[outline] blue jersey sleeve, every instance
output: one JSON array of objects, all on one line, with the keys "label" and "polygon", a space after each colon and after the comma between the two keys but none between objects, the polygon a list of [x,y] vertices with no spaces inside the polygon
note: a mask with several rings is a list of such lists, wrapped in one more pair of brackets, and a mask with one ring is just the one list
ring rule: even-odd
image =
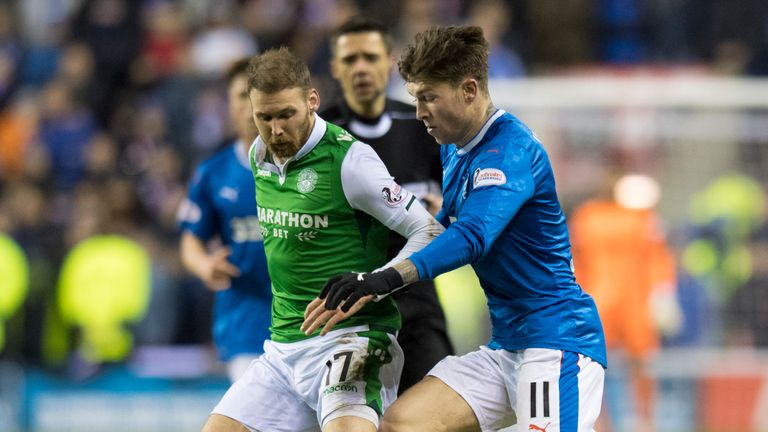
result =
[{"label": "blue jersey sleeve", "polygon": [[190,182],[186,199],[183,201],[179,210],[178,219],[179,227],[182,232],[187,231],[193,234],[197,237],[203,240],[208,240],[216,234],[216,212],[212,200],[212,196],[209,191],[209,187],[206,174],[205,165],[201,165],[196,170]]},{"label": "blue jersey sleeve", "polygon": [[411,256],[421,278],[433,278],[438,275],[476,261],[488,253],[493,244],[519,210],[534,195],[535,185],[531,162],[531,138],[525,134],[520,134],[501,142],[492,142],[472,154],[472,159],[468,166],[469,171],[466,198],[457,213],[456,220],[451,223],[447,230],[421,251]]},{"label": "blue jersey sleeve", "polygon": [[450,225],[450,220],[444,208],[443,208],[435,215],[435,219],[442,225],[446,228]]}]

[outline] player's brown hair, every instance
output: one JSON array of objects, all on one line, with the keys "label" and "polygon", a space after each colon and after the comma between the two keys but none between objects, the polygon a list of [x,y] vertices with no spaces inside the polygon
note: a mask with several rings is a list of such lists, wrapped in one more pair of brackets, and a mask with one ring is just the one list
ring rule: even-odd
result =
[{"label": "player's brown hair", "polygon": [[488,89],[488,58],[489,46],[479,26],[447,26],[433,27],[416,35],[414,40],[407,48],[398,62],[399,73],[407,82],[424,81],[447,82],[454,86],[458,85],[467,77],[474,78],[478,82],[480,89],[487,93]]},{"label": "player's brown hair", "polygon": [[307,64],[287,48],[281,47],[276,49],[271,49],[251,59],[248,68],[248,86],[249,92],[253,89],[269,94],[277,93],[282,90],[298,87],[307,92],[311,89],[310,73]]}]

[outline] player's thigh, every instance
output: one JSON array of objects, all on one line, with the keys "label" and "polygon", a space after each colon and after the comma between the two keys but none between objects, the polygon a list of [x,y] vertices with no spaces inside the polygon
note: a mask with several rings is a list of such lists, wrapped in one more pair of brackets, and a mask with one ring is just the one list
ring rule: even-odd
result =
[{"label": "player's thigh", "polygon": [[398,343],[394,336],[383,331],[368,330],[340,334],[331,338],[337,338],[319,360],[324,367],[323,373],[317,377],[321,381],[315,388],[317,403],[317,417],[324,429],[333,420],[345,417],[355,417],[368,422],[375,428],[378,424],[380,415],[397,397],[397,383],[402,370],[403,355]]},{"label": "player's thigh", "polygon": [[344,416],[336,418],[325,423],[322,432],[377,432],[377,426],[366,419],[360,417],[350,416]]},{"label": "player's thigh", "polygon": [[470,405],[454,390],[440,379],[433,376],[427,376],[399,397],[391,407],[384,413],[379,430],[381,432],[454,431],[481,431],[480,426]]},{"label": "player's thigh", "polygon": [[[461,356],[449,356],[442,360],[429,372],[429,376],[401,396],[384,416],[396,427],[391,430],[400,430],[399,425],[424,425],[424,431],[435,425],[452,430],[495,430],[513,423],[514,417],[508,395],[507,386],[498,361],[499,352],[482,347],[481,349]],[[421,411],[430,415],[420,415]]]},{"label": "player's thigh", "polygon": [[516,392],[512,399],[518,422],[518,429],[552,432],[592,432],[600,410],[603,390],[604,370],[600,364],[585,356],[571,352],[547,349],[527,349],[522,351],[522,358],[516,362],[520,370],[516,387],[510,387]]},{"label": "player's thigh", "polygon": [[314,410],[305,404],[298,396],[288,383],[290,372],[277,356],[271,355],[271,348],[266,344],[267,352],[252,363],[245,372],[228,390],[214,409],[212,414],[218,414],[234,420],[253,430],[262,431],[315,431],[319,430]]}]

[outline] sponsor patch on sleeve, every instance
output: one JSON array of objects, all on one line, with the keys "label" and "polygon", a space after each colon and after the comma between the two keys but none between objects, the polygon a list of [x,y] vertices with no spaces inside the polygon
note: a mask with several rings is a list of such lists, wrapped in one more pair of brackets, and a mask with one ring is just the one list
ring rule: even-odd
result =
[{"label": "sponsor patch on sleeve", "polygon": [[484,186],[497,185],[502,185],[506,183],[506,177],[503,171],[498,169],[490,168],[481,169],[479,168],[475,170],[473,177],[473,189]]},{"label": "sponsor patch on sleeve", "polygon": [[406,192],[402,189],[400,185],[393,181],[389,186],[383,188],[381,192],[383,198],[387,206],[392,207],[396,207],[402,204],[406,197]]}]

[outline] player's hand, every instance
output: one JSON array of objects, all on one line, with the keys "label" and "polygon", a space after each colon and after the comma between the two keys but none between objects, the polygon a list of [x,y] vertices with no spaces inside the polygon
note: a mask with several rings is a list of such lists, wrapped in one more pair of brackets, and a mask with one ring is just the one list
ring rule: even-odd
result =
[{"label": "player's hand", "polygon": [[213,252],[207,259],[200,272],[200,277],[206,286],[213,291],[221,291],[227,289],[231,286],[231,278],[240,276],[240,272],[239,268],[228,261],[227,259],[231,252],[230,248],[223,248]]},{"label": "player's hand", "polygon": [[325,334],[339,321],[353,314],[376,295],[388,294],[403,285],[403,279],[399,272],[393,268],[388,268],[380,272],[370,273],[348,273],[335,276],[328,280],[317,299],[310,303],[305,312],[305,320],[301,327],[302,331],[309,335],[321,325],[326,323],[321,335]]},{"label": "player's hand", "polygon": [[306,308],[304,316],[305,319],[300,329],[308,336],[310,335],[321,326],[324,326],[319,336],[322,336],[329,332],[337,323],[348,317],[353,315],[363,307],[367,303],[373,299],[373,294],[360,298],[346,313],[339,308],[330,310],[325,308],[325,300],[318,297],[311,302]]},{"label": "player's hand", "polygon": [[399,272],[393,268],[388,268],[380,272],[364,273],[357,273],[353,272],[335,276],[327,281],[319,296],[320,299],[325,299],[325,307],[328,309],[335,309],[340,306],[342,311],[347,312],[361,298],[368,295],[383,295],[388,294],[403,285],[403,279]]}]

